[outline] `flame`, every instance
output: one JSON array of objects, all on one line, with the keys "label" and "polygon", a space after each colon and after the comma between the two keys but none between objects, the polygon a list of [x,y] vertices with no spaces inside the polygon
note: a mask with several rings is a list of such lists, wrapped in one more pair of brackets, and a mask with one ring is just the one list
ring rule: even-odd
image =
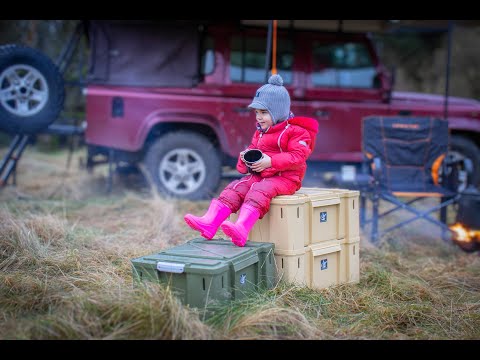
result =
[{"label": "flame", "polygon": [[461,223],[457,223],[449,227],[453,232],[454,230],[455,236],[455,240],[468,243],[474,240],[480,240],[480,231],[478,230],[471,230],[464,227]]}]

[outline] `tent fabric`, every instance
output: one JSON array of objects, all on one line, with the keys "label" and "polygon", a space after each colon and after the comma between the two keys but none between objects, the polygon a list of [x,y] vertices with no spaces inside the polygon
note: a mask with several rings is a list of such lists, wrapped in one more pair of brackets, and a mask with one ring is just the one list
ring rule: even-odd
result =
[{"label": "tent fabric", "polygon": [[436,184],[432,175],[432,170],[448,151],[449,133],[447,120],[428,117],[391,117],[371,116],[363,119],[362,126],[362,141],[363,151],[367,158],[379,158],[381,162],[381,189],[391,191],[408,191],[417,192],[442,191],[441,187]]},{"label": "tent fabric", "polygon": [[108,85],[153,87],[157,86],[166,87],[191,87],[197,84],[200,59],[199,54],[199,43],[200,37],[197,24],[191,23],[142,22],[129,22],[92,20],[89,27],[91,45],[90,64],[88,82]]}]

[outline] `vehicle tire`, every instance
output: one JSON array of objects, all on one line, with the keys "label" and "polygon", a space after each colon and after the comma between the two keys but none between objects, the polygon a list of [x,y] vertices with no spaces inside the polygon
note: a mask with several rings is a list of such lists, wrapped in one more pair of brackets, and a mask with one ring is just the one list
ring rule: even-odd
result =
[{"label": "vehicle tire", "polygon": [[468,185],[472,184],[477,187],[480,183],[480,152],[478,148],[473,141],[466,137],[459,135],[452,135],[450,142],[450,153],[457,159],[470,159],[472,163],[473,167],[473,171],[469,174],[462,175],[465,183],[460,186],[460,191],[464,190]]},{"label": "vehicle tire", "polygon": [[0,130],[12,133],[33,134],[45,128],[56,119],[63,108],[65,93],[63,77],[56,66],[46,55],[35,49],[20,45],[9,44],[0,46]]},{"label": "vehicle tire", "polygon": [[188,131],[179,131],[167,134],[156,140],[147,151],[144,162],[152,181],[156,186],[159,192],[176,198],[192,200],[210,199],[217,189],[221,178],[221,163],[219,151],[206,137],[200,134]]}]

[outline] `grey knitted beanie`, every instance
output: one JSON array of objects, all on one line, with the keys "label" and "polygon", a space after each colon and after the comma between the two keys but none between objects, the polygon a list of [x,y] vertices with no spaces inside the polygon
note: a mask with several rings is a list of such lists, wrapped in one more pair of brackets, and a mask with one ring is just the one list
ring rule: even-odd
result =
[{"label": "grey knitted beanie", "polygon": [[264,85],[257,90],[252,102],[248,107],[250,108],[267,110],[271,115],[274,125],[285,120],[289,117],[290,111],[290,105],[291,103],[289,94],[287,90],[283,85],[283,80],[281,76],[277,74],[270,76],[267,84]]}]

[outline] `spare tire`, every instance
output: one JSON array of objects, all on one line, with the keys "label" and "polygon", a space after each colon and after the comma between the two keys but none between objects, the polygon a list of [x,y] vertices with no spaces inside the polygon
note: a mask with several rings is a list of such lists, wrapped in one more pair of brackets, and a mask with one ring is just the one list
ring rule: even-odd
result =
[{"label": "spare tire", "polygon": [[20,45],[11,44],[0,46],[0,130],[12,133],[32,134],[40,131],[56,120],[63,107],[65,96],[65,91],[63,78],[57,67],[46,55],[35,49]]}]

